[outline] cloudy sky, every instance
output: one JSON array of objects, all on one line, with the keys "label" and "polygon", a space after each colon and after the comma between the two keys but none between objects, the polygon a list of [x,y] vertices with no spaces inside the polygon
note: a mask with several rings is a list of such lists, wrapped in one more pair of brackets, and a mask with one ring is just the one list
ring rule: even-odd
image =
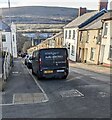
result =
[{"label": "cloudy sky", "polygon": [[[53,3],[53,0],[10,0],[11,7],[22,6],[52,6],[67,7],[77,8],[82,7],[87,7],[89,9],[97,9],[98,5],[98,1],[100,0],[55,0]],[[0,0],[0,8],[7,7],[8,7],[8,0]],[[108,0],[109,4],[111,3],[109,2],[112,0]],[[108,4],[108,8],[110,8],[110,5],[109,6]]]}]

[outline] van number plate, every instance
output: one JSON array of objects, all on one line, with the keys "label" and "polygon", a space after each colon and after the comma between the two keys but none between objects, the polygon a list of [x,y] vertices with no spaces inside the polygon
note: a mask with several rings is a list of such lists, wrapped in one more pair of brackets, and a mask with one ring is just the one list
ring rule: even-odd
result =
[{"label": "van number plate", "polygon": [[57,70],[57,72],[64,72],[64,70]]},{"label": "van number plate", "polygon": [[44,71],[45,74],[49,73],[53,73],[53,70],[48,70]]}]

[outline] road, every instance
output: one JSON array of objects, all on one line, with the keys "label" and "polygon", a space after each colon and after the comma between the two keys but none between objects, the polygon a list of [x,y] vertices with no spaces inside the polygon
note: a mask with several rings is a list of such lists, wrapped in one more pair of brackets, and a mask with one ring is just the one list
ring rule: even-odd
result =
[{"label": "road", "polygon": [[70,73],[67,79],[65,80],[52,80],[54,79],[46,80],[41,80],[39,81],[36,77],[31,74],[31,70],[28,70],[26,66],[22,62],[23,60],[19,58],[19,59],[15,60],[14,63],[15,64],[5,87],[5,91],[2,94],[2,105],[2,112],[3,118],[109,118],[110,116],[110,80],[109,82],[110,77],[107,75],[95,73],[82,69],[74,68],[70,68]]}]

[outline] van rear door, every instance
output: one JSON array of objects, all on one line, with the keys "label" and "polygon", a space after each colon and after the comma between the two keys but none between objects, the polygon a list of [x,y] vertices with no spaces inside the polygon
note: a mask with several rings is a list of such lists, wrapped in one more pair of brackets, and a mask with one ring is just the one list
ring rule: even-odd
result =
[{"label": "van rear door", "polygon": [[62,50],[62,48],[56,49],[58,48],[54,49],[55,48],[51,49],[45,49],[40,51],[41,66],[43,68],[48,68],[53,69],[51,68],[56,69],[61,68],[68,67],[68,63],[67,59],[68,57],[67,50],[63,48]]}]

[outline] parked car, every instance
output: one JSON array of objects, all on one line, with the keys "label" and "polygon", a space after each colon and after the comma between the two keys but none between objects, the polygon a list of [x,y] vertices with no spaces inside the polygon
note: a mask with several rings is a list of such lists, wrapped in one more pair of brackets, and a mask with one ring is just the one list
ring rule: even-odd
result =
[{"label": "parked car", "polygon": [[27,63],[27,67],[30,69],[32,69],[32,56],[29,56],[28,59]]},{"label": "parked car", "polygon": [[66,79],[66,76],[67,78],[69,72],[68,57],[68,53],[66,48],[49,48],[47,49],[41,49],[33,52],[32,59],[32,74],[36,74],[38,78],[38,79],[45,78],[61,78]]},{"label": "parked car", "polygon": [[26,55],[25,60],[25,65],[30,69],[32,69],[32,55]]},{"label": "parked car", "polygon": [[27,65],[29,55],[26,55],[24,61],[25,65]]},{"label": "parked car", "polygon": [[21,57],[24,58],[26,57],[27,53],[21,53]]}]

